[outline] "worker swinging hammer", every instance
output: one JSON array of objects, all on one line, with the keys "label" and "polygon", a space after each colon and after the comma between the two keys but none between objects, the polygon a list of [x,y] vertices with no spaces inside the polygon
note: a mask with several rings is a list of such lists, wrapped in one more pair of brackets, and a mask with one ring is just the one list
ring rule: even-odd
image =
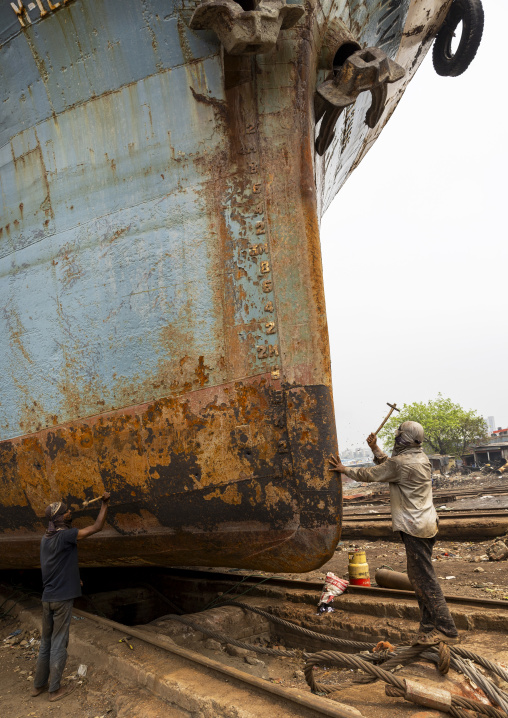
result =
[{"label": "worker swinging hammer", "polygon": [[[432,563],[432,552],[438,530],[438,520],[432,496],[431,464],[423,450],[424,430],[420,423],[405,420],[396,431],[393,450],[390,459],[377,444],[377,432],[369,435],[367,442],[373,453],[375,466],[367,468],[352,468],[342,465],[339,455],[330,457],[330,469],[360,482],[388,482],[390,487],[390,501],[393,531],[398,531],[406,549],[408,577],[413,585],[420,609],[420,628],[414,644],[433,645],[440,643],[457,644],[459,640],[456,627],[447,605]],[[390,405],[392,410],[380,428],[385,424],[396,405]]]}]

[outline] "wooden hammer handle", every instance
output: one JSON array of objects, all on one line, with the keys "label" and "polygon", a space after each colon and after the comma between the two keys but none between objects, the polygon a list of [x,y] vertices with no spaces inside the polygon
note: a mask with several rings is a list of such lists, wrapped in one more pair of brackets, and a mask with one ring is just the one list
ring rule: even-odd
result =
[{"label": "wooden hammer handle", "polygon": [[87,501],[86,499],[83,503],[83,507],[86,507],[92,503],[93,503],[102,499],[102,496],[100,496]]},{"label": "wooden hammer handle", "polygon": [[381,424],[375,432],[376,437],[389,419],[395,408],[396,407],[391,407],[389,412]]}]

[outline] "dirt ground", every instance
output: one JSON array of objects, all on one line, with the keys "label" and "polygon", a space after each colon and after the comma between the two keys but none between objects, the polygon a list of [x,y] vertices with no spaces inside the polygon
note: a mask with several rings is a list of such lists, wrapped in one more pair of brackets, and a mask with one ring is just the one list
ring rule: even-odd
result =
[{"label": "dirt ground", "polygon": [[[487,599],[508,599],[508,560],[496,561],[480,559],[486,555],[487,549],[494,541],[476,542],[453,542],[444,540],[436,542],[433,554],[433,559],[436,573],[445,594],[466,596]],[[402,542],[379,540],[353,543],[345,542],[338,546],[333,558],[320,569],[320,573],[331,571],[342,577],[347,578],[348,557],[348,549],[359,548],[364,549],[370,569],[371,582],[374,586],[375,571],[382,567],[389,567],[397,571],[406,572],[406,558]]]},{"label": "dirt ground", "polygon": [[[86,718],[109,718],[117,715],[114,699],[119,689],[118,684],[108,676],[90,676],[82,681],[75,681],[76,688],[73,694],[64,700],[51,704],[48,700],[48,694],[44,693],[34,698],[29,695],[33,682],[33,677],[38,649],[39,635],[36,630],[22,634],[22,640],[33,639],[33,645],[22,647],[18,644],[12,645],[5,644],[4,640],[12,633],[23,628],[19,622],[13,619],[1,619],[0,624],[0,661],[2,668],[0,679],[1,695],[0,704],[2,718],[45,718],[71,715]],[[78,662],[69,657],[63,677],[77,675]]]},{"label": "dirt ground", "polygon": [[[445,595],[458,595],[483,599],[508,600],[508,560],[496,561],[489,560],[486,552],[495,540],[479,542],[456,542],[445,540],[436,542],[433,554],[435,570]],[[377,569],[387,567],[399,572],[406,572],[406,558],[403,543],[396,540],[391,541],[379,539],[367,541],[351,541],[340,542],[332,559],[317,570],[304,574],[276,574],[297,579],[306,578],[313,581],[324,580],[326,572],[331,571],[341,578],[348,579],[348,552],[352,549],[361,549],[365,550],[370,573],[371,585],[375,586],[375,573]]]},{"label": "dirt ground", "polygon": [[[61,702],[49,703],[47,692],[33,699],[29,694],[33,681],[39,638],[37,631],[26,630],[12,615],[0,619],[0,718],[55,718],[71,716],[79,718],[180,718],[183,714],[167,705],[163,705],[139,688],[127,689],[113,677],[89,667],[85,678],[79,679],[77,675],[79,660],[70,657],[63,675],[77,686],[73,694]],[[488,559],[487,550],[493,541],[474,542],[442,540],[436,543],[433,556],[436,573],[446,595],[460,595],[484,599],[508,600],[508,560],[494,561]],[[303,574],[285,574],[298,579],[322,580],[328,570],[342,577],[348,578],[348,550],[365,549],[373,586],[376,568],[388,567],[400,572],[406,570],[405,547],[394,535],[394,540],[341,541],[332,559],[318,570]],[[356,685],[351,671],[332,671],[320,671],[322,681],[337,684],[336,699],[357,707],[367,716],[382,718],[416,716],[418,709],[402,702],[384,698],[384,687],[380,683],[369,688],[369,700],[367,705],[364,686]],[[273,659],[259,655],[257,665],[246,664],[244,658],[228,656],[223,647],[213,651],[202,650],[205,654],[282,686],[308,690],[303,675],[303,662],[298,659]],[[471,634],[465,639],[472,649],[508,663],[508,641],[496,634],[496,646],[492,634]],[[462,488],[481,488],[497,483],[489,477],[477,480],[444,481],[440,489],[456,485]],[[492,505],[499,506],[503,498],[487,497],[475,499],[462,499],[461,508]],[[435,670],[418,664],[410,669],[408,674],[436,679]],[[21,630],[12,644],[5,641],[15,630]],[[378,506],[365,506],[360,511],[367,513]],[[460,676],[450,676],[460,683]]]},{"label": "dirt ground", "polygon": [[[23,626],[15,619],[0,619],[0,717],[5,718],[56,718],[71,716],[78,718],[182,718],[189,715],[156,700],[138,687],[128,690],[114,678],[89,666],[86,678],[81,683],[76,677],[79,661],[69,658],[64,675],[76,681],[76,689],[72,695],[59,703],[49,704],[47,692],[33,699],[29,695],[37,653],[39,636],[37,631],[23,631]],[[329,698],[358,708],[366,718],[416,718],[419,708],[402,700],[395,700],[384,696],[384,684],[378,683],[370,686],[366,695],[364,685],[356,683],[355,671],[325,667],[318,669],[318,681],[336,688]],[[238,655],[213,641],[205,642],[199,652],[218,661],[248,672],[280,686],[308,691],[303,672],[303,660],[301,656],[283,659],[257,655],[251,659],[244,658],[241,649]],[[420,682],[436,685],[461,695],[476,697],[473,688],[464,677],[451,672],[445,680],[436,670],[427,664],[418,663],[403,669],[399,676],[413,677]],[[463,636],[464,645],[492,659],[508,663],[508,638],[500,634],[469,632]],[[145,661],[148,669],[150,665],[149,657],[144,658],[145,644],[137,639],[131,639],[134,649],[132,655]],[[5,638],[20,628],[21,633],[14,637],[16,641],[27,642],[34,640],[27,645],[5,643]],[[275,644],[269,641],[269,646],[283,648],[284,644]],[[338,561],[344,559],[344,552],[338,552]],[[107,639],[116,641],[116,635],[107,635]],[[82,627],[76,623],[73,631]],[[126,656],[131,655],[125,646]]]},{"label": "dirt ground", "polygon": [[[75,689],[71,695],[58,702],[49,703],[47,691],[34,698],[30,696],[39,644],[40,634],[35,630],[26,630],[18,620],[9,617],[0,619],[0,718],[106,718],[181,718],[181,713],[163,705],[139,688],[127,689],[110,675],[94,669],[89,665],[85,679],[78,679],[77,674],[79,661],[69,656],[64,673],[64,685],[69,681],[75,684]],[[4,643],[8,636],[17,630],[21,630],[20,635],[13,637],[19,642],[12,645]],[[20,642],[33,640],[29,646],[23,646]]]}]

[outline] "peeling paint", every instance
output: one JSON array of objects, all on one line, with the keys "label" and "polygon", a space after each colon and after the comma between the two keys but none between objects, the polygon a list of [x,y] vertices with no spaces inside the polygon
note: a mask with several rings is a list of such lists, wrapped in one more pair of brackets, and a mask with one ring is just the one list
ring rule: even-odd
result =
[{"label": "peeling paint", "polygon": [[[341,485],[327,469],[327,456],[337,449],[319,238],[319,214],[375,137],[364,130],[362,101],[358,102],[346,128],[337,127],[331,154],[315,163],[312,94],[324,71],[317,62],[331,19],[339,17],[365,42],[385,32],[377,3],[306,3],[306,15],[297,26],[284,32],[270,56],[227,56],[211,33],[188,29],[189,10],[169,0],[162,17],[157,0],[124,0],[120,16],[112,3],[79,0],[22,29],[8,6],[0,5],[0,100],[8,108],[0,128],[0,330],[7,339],[0,346],[0,370],[4,387],[0,409],[0,567],[36,566],[45,505],[59,497],[76,506],[107,489],[113,493],[107,530],[79,552],[83,565],[138,563],[200,564],[297,571],[314,569],[329,558],[341,533]],[[425,0],[430,14],[422,25],[420,4],[404,0],[397,7],[398,39],[389,52],[403,54],[406,68],[420,52],[417,37],[430,38],[441,2]],[[94,511],[76,512],[77,526],[92,521]]]}]

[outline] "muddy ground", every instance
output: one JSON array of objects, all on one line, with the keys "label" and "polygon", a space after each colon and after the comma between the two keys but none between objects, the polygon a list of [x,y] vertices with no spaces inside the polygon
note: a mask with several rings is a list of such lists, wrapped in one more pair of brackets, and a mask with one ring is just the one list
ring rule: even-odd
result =
[{"label": "muddy ground", "polygon": [[[77,675],[79,660],[69,656],[64,673],[63,685],[70,683],[75,686],[74,691],[59,702],[49,703],[47,691],[36,697],[29,696],[32,686],[40,636],[37,630],[28,630],[19,620],[8,617],[0,619],[0,718],[184,718],[182,713],[155,699],[145,691],[136,686],[130,688],[116,680],[114,676],[100,671],[89,665],[85,679],[79,679]],[[31,645],[24,646],[19,643],[12,645],[5,643],[9,635],[19,629],[23,632],[15,639],[25,641],[33,640]]]},{"label": "muddy ground", "polygon": [[[26,632],[16,638],[25,641],[35,640],[27,646],[5,644],[4,640],[22,625],[9,616],[0,620],[0,715],[4,718],[46,718],[72,715],[78,718],[155,718],[161,715],[170,716],[166,709],[154,708],[152,698],[137,689],[128,690],[113,677],[94,671],[92,665],[83,683],[76,681],[77,687],[72,695],[59,703],[49,704],[47,693],[35,698],[29,696],[38,647],[38,635],[36,631]],[[508,560],[498,562],[481,560],[491,542],[460,542],[438,541],[434,550],[436,572],[446,594],[471,596],[481,598],[508,599]],[[323,579],[326,571],[331,571],[347,578],[348,549],[359,548],[366,550],[373,585],[376,569],[385,565],[402,572],[406,567],[404,545],[396,541],[379,541],[344,542],[339,545],[333,558],[319,570],[304,574],[286,574],[290,577],[316,579]],[[263,659],[263,666],[254,670],[261,677],[287,687],[306,688],[301,661],[291,659],[282,661],[257,656]],[[332,680],[351,690],[351,704],[361,705],[361,688],[353,686],[351,674],[334,672]],[[217,660],[237,663],[236,667],[245,670],[252,670],[242,658],[232,659],[223,651],[208,654]],[[79,661],[70,658],[63,676],[76,676]],[[470,635],[467,640],[487,645],[490,638]],[[508,645],[496,646],[496,653],[508,649]]]},{"label": "muddy ground", "polygon": [[[438,540],[434,548],[433,559],[436,573],[445,594],[466,596],[487,599],[508,599],[508,561],[495,561],[485,560],[486,552],[492,541],[478,542],[455,542]],[[331,571],[347,579],[348,549],[359,548],[364,549],[370,569],[371,581],[373,586],[376,568],[388,567],[398,571],[406,572],[406,559],[403,543],[395,541],[378,540],[378,541],[345,542],[340,544],[333,558],[319,570],[321,574],[325,571]]]},{"label": "muddy ground", "polygon": [[[23,647],[18,644],[12,645],[5,644],[4,640],[13,632],[24,628],[19,621],[3,618],[0,622],[0,715],[4,718],[56,718],[62,716],[73,716],[81,718],[109,718],[117,715],[116,695],[124,690],[112,677],[103,675],[91,675],[83,681],[74,680],[76,687],[73,694],[58,702],[49,703],[47,692],[35,697],[30,696],[38,648],[39,633],[35,630],[24,634],[24,640],[33,638],[34,647]],[[64,674],[64,678],[77,675],[78,661],[69,657]],[[63,680],[64,685],[69,681]]]},{"label": "muddy ground", "polygon": [[[28,630],[16,619],[9,615],[0,619],[0,718],[55,718],[71,716],[80,718],[180,718],[181,712],[161,703],[139,688],[127,688],[113,677],[88,666],[88,674],[82,681],[76,678],[79,660],[70,657],[63,675],[77,686],[74,693],[60,702],[49,704],[47,692],[33,699],[29,694],[33,679],[39,636],[37,632]],[[508,600],[508,560],[494,561],[487,559],[487,550],[493,541],[478,542],[438,540],[434,552],[434,565],[445,594],[469,596],[475,598]],[[365,549],[373,586],[376,568],[386,567],[405,572],[406,566],[404,547],[394,533],[394,540],[341,542],[331,560],[318,570],[305,574],[285,574],[289,577],[322,580],[327,570],[347,579],[348,550]],[[379,683],[369,689],[369,701],[365,699],[364,687],[355,685],[350,671],[331,671],[330,676],[322,675],[322,681],[337,683],[339,689],[336,699],[357,706],[368,717],[414,716],[418,711],[416,707],[384,698],[384,689]],[[306,690],[301,661],[297,659],[273,659],[265,656],[255,665],[247,664],[244,658],[229,656],[224,646],[216,650],[202,652],[217,660],[230,664],[281,685]],[[508,640],[497,634],[470,634],[465,637],[466,642],[477,650],[494,658],[508,662]],[[461,488],[481,488],[498,483],[489,477],[478,480],[460,480]],[[429,667],[416,666],[410,669],[413,675],[436,679],[435,671]],[[483,505],[492,499],[468,499],[468,508]],[[19,628],[22,632],[12,645],[4,640]],[[445,480],[443,489],[452,485]],[[372,507],[363,508],[367,514]],[[461,680],[457,674],[452,680]]]}]

